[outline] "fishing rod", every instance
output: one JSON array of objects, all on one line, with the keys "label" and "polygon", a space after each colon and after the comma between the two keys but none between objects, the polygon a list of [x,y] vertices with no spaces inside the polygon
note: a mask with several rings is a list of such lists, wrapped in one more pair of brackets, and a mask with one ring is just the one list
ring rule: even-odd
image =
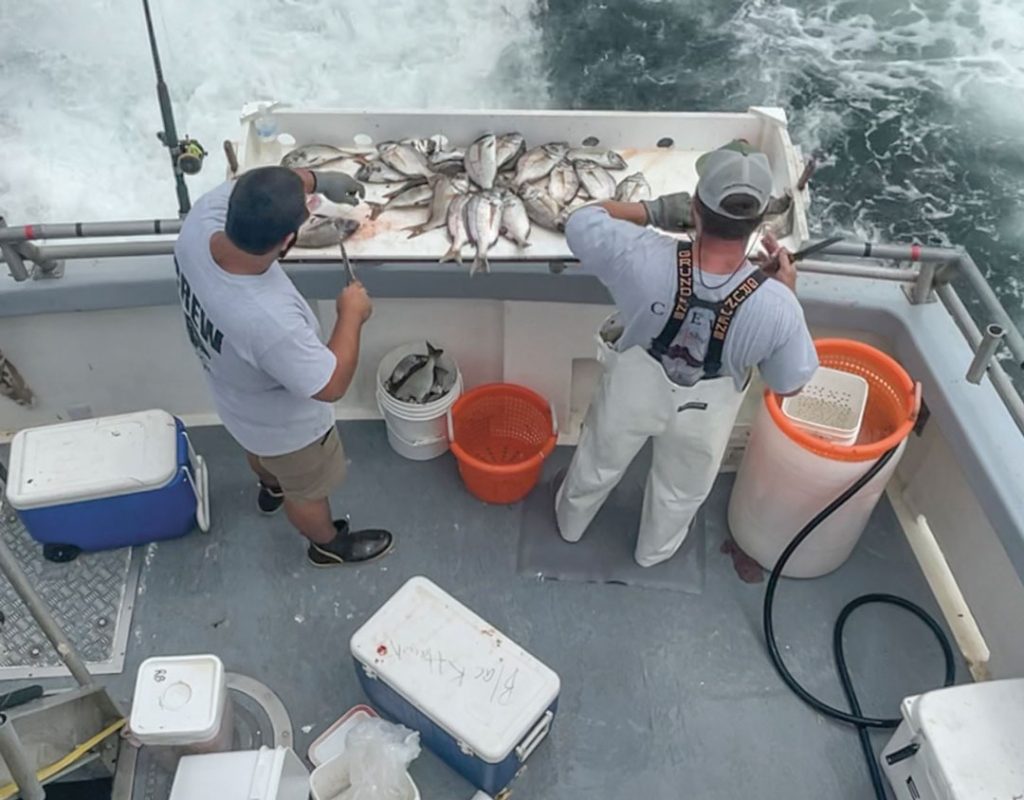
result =
[{"label": "fishing rod", "polygon": [[170,96],[164,78],[151,15],[149,0],[142,0],[146,21],[149,40],[157,81],[157,93],[163,124],[163,131],[157,133],[157,137],[168,150],[175,179],[179,210],[179,216],[183,217],[189,212],[191,205],[187,186],[184,179],[185,175],[195,175],[200,171],[207,153],[200,143],[186,135],[183,139],[179,139],[176,128]]}]

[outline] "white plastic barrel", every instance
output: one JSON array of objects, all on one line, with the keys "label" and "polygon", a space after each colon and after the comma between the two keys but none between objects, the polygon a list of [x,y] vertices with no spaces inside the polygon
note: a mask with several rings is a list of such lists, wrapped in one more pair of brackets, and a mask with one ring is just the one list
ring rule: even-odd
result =
[{"label": "white plastic barrel", "polygon": [[[768,570],[772,569],[781,553],[798,532],[819,512],[870,469],[875,460],[856,462],[833,460],[811,452],[790,439],[774,422],[762,402],[734,486],[728,509],[728,521],[733,537],[740,548]],[[841,508],[815,529],[788,561],[782,575],[801,578],[818,577],[837,569],[851,554],[898,463],[906,443],[905,439],[896,454],[875,477]]]},{"label": "white plastic barrel", "polygon": [[406,355],[424,352],[425,346],[422,341],[398,346],[383,357],[378,368],[376,395],[379,409],[385,422],[388,440],[393,450],[407,459],[421,461],[433,459],[445,453],[449,448],[447,425],[447,412],[463,392],[463,381],[456,362],[445,351],[439,359],[440,366],[456,375],[455,383],[449,393],[431,403],[421,404],[403,402],[392,396],[385,388],[386,382],[397,365]]},{"label": "white plastic barrel", "polygon": [[826,338],[815,343],[822,366],[862,376],[869,384],[864,419],[857,442],[849,445],[826,440],[806,431],[785,416],[778,397],[767,394],[760,405],[730,499],[727,521],[737,545],[766,569],[772,569],[785,549],[801,529],[867,472],[890,448],[897,450],[880,472],[811,533],[790,558],[782,574],[788,577],[808,578],[824,575],[838,568],[851,555],[900,459],[920,407],[920,389],[898,363],[884,353],[861,342]]}]

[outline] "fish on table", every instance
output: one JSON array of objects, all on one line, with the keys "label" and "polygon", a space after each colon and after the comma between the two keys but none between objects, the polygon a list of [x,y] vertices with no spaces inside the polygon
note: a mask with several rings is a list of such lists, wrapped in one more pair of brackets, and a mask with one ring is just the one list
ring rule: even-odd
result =
[{"label": "fish on table", "polygon": [[546,190],[528,182],[521,187],[519,194],[529,217],[533,222],[547,229],[560,232],[564,225],[564,217],[563,208]]},{"label": "fish on table", "polygon": [[492,191],[471,195],[465,209],[466,229],[469,241],[477,249],[469,274],[474,275],[478,270],[489,272],[488,251],[499,241],[501,229],[503,204],[500,197]]},{"label": "fish on table", "polygon": [[648,181],[642,172],[637,172],[631,174],[624,178],[618,183],[614,196],[614,200],[625,202],[639,202],[643,200],[650,200],[652,197],[652,190]]},{"label": "fish on table", "polygon": [[355,219],[314,214],[309,217],[300,228],[296,237],[296,246],[301,248],[318,249],[334,246],[350,237],[360,226],[360,222]]},{"label": "fish on table", "polygon": [[571,163],[564,161],[554,167],[548,177],[547,190],[553,199],[564,207],[575,198],[580,188],[580,181],[575,168]]},{"label": "fish on table", "polygon": [[594,162],[605,169],[616,170],[626,169],[628,165],[624,158],[614,150],[584,147],[570,149],[566,155],[566,159],[573,163],[584,161]]},{"label": "fish on table", "polygon": [[501,213],[501,235],[513,242],[521,248],[530,247],[529,237],[532,229],[531,221],[521,198],[515,194],[507,191],[501,195],[502,208]]},{"label": "fish on table", "polygon": [[446,218],[446,228],[451,245],[448,251],[439,258],[439,262],[453,261],[462,264],[462,251],[468,241],[465,210],[471,196],[467,194],[459,194],[450,201]]},{"label": "fish on table", "polygon": [[445,225],[449,206],[455,196],[466,190],[460,186],[468,187],[468,182],[460,182],[456,179],[443,174],[433,176],[429,182],[432,194],[428,219],[421,224],[407,228],[410,232],[407,238],[415,238],[427,232]]},{"label": "fish on table", "polygon": [[611,199],[616,195],[617,185],[615,180],[606,169],[596,162],[587,160],[574,162],[575,170],[579,178],[581,187],[591,199],[598,201]]},{"label": "fish on table", "polygon": [[370,219],[375,219],[386,211],[398,208],[412,208],[429,206],[433,198],[434,190],[430,183],[416,183],[405,187],[387,196],[386,203],[367,202],[371,208]]},{"label": "fish on table", "polygon": [[298,147],[292,150],[282,158],[280,165],[291,168],[313,168],[347,159],[356,159],[362,157],[366,151],[360,150],[349,150],[326,144],[310,144]]},{"label": "fish on table", "polygon": [[520,185],[546,178],[550,173],[565,157],[569,150],[569,144],[562,142],[555,142],[542,145],[527,151],[518,159],[515,177],[515,184]]},{"label": "fish on table", "polygon": [[467,175],[478,186],[485,191],[493,189],[498,169],[497,152],[497,137],[493,134],[485,134],[472,143],[467,149],[464,161]]}]

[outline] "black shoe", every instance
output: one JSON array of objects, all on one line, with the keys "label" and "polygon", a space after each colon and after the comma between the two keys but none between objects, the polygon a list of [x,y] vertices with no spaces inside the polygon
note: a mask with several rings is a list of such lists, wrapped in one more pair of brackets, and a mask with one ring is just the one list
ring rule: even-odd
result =
[{"label": "black shoe", "polygon": [[258,510],[265,515],[271,515],[275,513],[282,507],[284,500],[284,496],[283,491],[279,488],[272,488],[260,481],[258,484],[259,490],[257,500]]},{"label": "black shoe", "polygon": [[393,537],[390,532],[380,529],[371,529],[359,531],[350,531],[346,519],[334,522],[338,534],[331,542],[324,544],[310,543],[307,553],[308,559],[314,566],[323,567],[350,564],[361,564],[371,562],[384,556],[390,552],[393,546]]}]

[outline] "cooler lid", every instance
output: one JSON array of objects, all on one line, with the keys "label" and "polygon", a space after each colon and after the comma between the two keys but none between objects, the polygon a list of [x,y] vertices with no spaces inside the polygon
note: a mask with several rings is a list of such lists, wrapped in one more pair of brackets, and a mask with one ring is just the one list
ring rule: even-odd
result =
[{"label": "cooler lid", "polygon": [[557,674],[424,577],[413,577],[352,636],[351,647],[354,657],[445,731],[488,763],[500,763],[523,739],[557,697],[561,686]]},{"label": "cooler lid", "polygon": [[216,736],[222,723],[227,698],[226,679],[222,662],[216,655],[194,655],[196,656],[156,657],[148,659],[139,666],[130,719],[130,730],[144,745],[182,745],[206,741]]},{"label": "cooler lid", "polygon": [[910,725],[927,741],[922,750],[926,755],[932,780],[950,798],[1008,798],[1024,795],[1024,738],[1019,730],[1024,715],[1024,678],[955,686],[924,693],[909,708]]},{"label": "cooler lid", "polygon": [[115,496],[162,487],[172,480],[178,469],[176,423],[174,417],[161,409],[71,422],[24,430],[15,435],[12,443],[7,494],[11,507],[22,510]]}]

